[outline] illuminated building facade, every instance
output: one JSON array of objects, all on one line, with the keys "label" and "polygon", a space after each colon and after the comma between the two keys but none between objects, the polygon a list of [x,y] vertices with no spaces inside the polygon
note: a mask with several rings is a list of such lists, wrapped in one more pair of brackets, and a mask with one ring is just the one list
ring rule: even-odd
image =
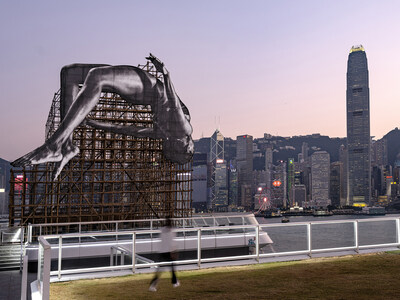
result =
[{"label": "illuminated building facade", "polygon": [[210,171],[210,199],[208,207],[213,210],[221,210],[227,209],[228,203],[227,171],[226,163],[224,160],[224,137],[221,132],[217,129],[211,137],[210,146]]},{"label": "illuminated building facade", "polygon": [[[245,207],[249,208],[253,205],[253,201],[251,189],[252,185],[253,159],[253,137],[250,135],[242,135],[237,137],[237,141],[236,158],[238,174],[238,185],[240,198],[239,201],[240,201],[239,205]],[[250,188],[250,192],[248,191]]]},{"label": "illuminated building facade", "polygon": [[370,148],[371,144],[370,133],[369,91],[369,85],[367,59],[363,46],[352,46],[348,59],[347,78],[347,90],[346,94],[347,104],[347,134],[348,166],[348,204],[353,205],[359,203],[369,204],[371,191],[371,162]]},{"label": "illuminated building facade", "polygon": [[0,158],[0,215],[4,215],[8,214],[8,195],[10,187],[9,185],[10,179],[10,166],[9,162]]},{"label": "illuminated building facade", "polygon": [[291,192],[293,185],[294,185],[295,175],[294,158],[290,158],[288,159],[287,170],[287,191],[289,203],[289,204],[292,208],[295,204],[292,193]]},{"label": "illuminated building facade", "polygon": [[330,204],[329,193],[330,167],[330,155],[325,151],[315,151],[311,156],[311,190],[312,206],[319,207],[326,207]]}]

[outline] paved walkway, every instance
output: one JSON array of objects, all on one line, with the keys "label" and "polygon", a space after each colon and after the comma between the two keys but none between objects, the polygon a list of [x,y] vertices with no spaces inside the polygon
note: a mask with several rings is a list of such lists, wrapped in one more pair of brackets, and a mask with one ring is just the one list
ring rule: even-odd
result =
[{"label": "paved walkway", "polygon": [[[0,300],[21,300],[21,285],[22,273],[18,270],[12,270],[8,271],[0,271]],[[27,299],[31,300],[30,289],[30,282],[36,280],[37,274],[35,273],[28,273]]]}]

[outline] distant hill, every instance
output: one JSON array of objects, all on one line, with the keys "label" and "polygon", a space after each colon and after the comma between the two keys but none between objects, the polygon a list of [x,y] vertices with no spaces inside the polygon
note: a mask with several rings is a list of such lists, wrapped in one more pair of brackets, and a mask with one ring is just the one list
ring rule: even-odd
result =
[{"label": "distant hill", "polygon": [[396,159],[397,154],[400,153],[400,131],[397,127],[384,136],[385,137],[382,137],[387,139],[388,151],[388,163],[393,166]]},{"label": "distant hill", "polygon": [[[290,158],[294,158],[297,162],[297,156],[301,151],[303,143],[306,142],[309,148],[309,155],[316,151],[323,150],[327,151],[330,155],[332,161],[337,161],[339,158],[339,149],[342,144],[346,144],[346,138],[331,138],[328,136],[322,136],[318,134],[314,135],[287,137],[274,136],[268,139],[260,138],[253,141],[257,146],[263,156],[254,159],[254,170],[261,170],[264,168],[265,162],[264,154],[267,147],[270,145],[274,148],[274,161],[282,160],[286,161]],[[236,141],[226,137],[225,142],[225,159],[228,161],[235,158],[236,154]],[[207,153],[210,151],[210,138],[202,138],[202,139],[194,141],[196,152]]]},{"label": "distant hill", "polygon": [[[346,138],[332,138],[328,136],[324,136],[317,134],[310,135],[289,137],[273,136],[269,138],[257,138],[252,142],[256,143],[258,148],[262,152],[262,157],[256,157],[253,162],[254,162],[254,170],[263,170],[265,162],[264,156],[265,150],[268,146],[272,146],[274,153],[273,153],[274,164],[279,160],[287,161],[289,158],[293,158],[297,161],[298,154],[301,153],[303,143],[307,143],[309,148],[308,155],[311,156],[313,152],[322,150],[327,151],[330,155],[331,162],[338,161],[339,159],[339,149],[341,145],[346,145]],[[400,152],[400,130],[397,127],[382,137],[387,139],[388,149],[388,163],[393,166],[397,156]],[[228,160],[235,158],[236,152],[236,141],[229,138],[225,139],[225,159]],[[208,153],[210,149],[210,138],[204,138],[199,140],[195,141],[195,151],[197,152]]]},{"label": "distant hill", "polygon": [[308,153],[309,156],[316,151],[327,151],[330,155],[331,162],[339,160],[339,149],[342,144],[346,146],[346,138],[331,138],[328,136],[323,136],[316,134],[314,135],[300,136],[288,137],[290,138],[282,137],[273,137],[267,140],[263,139],[257,139],[256,143],[264,145],[258,148],[264,152],[268,144],[273,146],[274,152],[274,161],[282,160],[287,161],[288,158],[294,158],[297,162],[297,157],[299,153],[301,153],[303,143],[307,143],[309,148]]}]

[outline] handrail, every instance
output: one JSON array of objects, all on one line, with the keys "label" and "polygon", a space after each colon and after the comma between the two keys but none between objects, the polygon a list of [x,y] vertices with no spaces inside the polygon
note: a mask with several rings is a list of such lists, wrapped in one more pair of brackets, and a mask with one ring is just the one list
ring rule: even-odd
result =
[{"label": "handrail", "polygon": [[[32,224],[29,224],[29,226],[34,227],[38,227],[57,226],[62,227],[60,226],[79,225],[89,225],[94,224],[98,225],[100,224],[127,223],[152,222],[156,222],[163,221],[166,219],[162,218],[157,218],[159,219],[145,219],[125,220],[103,221],[95,221],[79,222],[57,223]],[[251,213],[247,213],[249,214],[232,215],[216,216],[196,216],[185,218],[171,218],[172,221],[195,220],[198,219],[209,219],[228,218],[232,217],[233,218],[239,218],[245,216],[249,216],[253,217],[255,216]]]},{"label": "handrail", "polygon": [[[116,236],[129,235],[134,233],[139,234],[147,234],[158,233],[162,232],[158,229],[149,230],[145,229],[141,229],[137,230],[132,230],[120,232],[101,232],[79,233],[74,233],[51,235],[41,236],[46,239],[55,239],[61,236],[65,238],[91,237],[98,236]],[[191,232],[195,231],[199,228],[203,231],[225,231],[231,229],[255,229],[256,225],[232,225],[230,226],[220,226],[206,227],[186,228],[175,228],[174,231],[183,232]]]},{"label": "handrail", "polygon": [[[43,235],[42,234],[42,228],[51,227],[60,227],[76,225],[78,228],[78,232],[82,232],[82,226],[89,225],[98,225],[115,224],[115,230],[120,232],[118,224],[125,223],[149,223],[149,227],[153,230],[153,223],[160,222],[164,221],[166,219],[141,219],[137,220],[125,220],[103,221],[99,222],[97,221],[79,222],[57,223],[33,224],[28,224],[27,237],[27,242],[32,243],[33,229],[35,228],[39,228],[39,236]],[[250,213],[242,213],[244,214],[232,215],[226,215],[220,216],[216,215],[206,216],[196,216],[185,218],[172,218],[173,221],[179,222],[183,222],[183,228],[185,227],[184,222],[188,220],[192,222],[198,220],[202,220],[206,226],[208,226],[205,219],[214,219],[213,223],[215,226],[215,219],[223,218],[227,218],[229,224],[229,218],[241,218],[243,226],[246,218],[244,217],[254,217],[254,214]]]}]

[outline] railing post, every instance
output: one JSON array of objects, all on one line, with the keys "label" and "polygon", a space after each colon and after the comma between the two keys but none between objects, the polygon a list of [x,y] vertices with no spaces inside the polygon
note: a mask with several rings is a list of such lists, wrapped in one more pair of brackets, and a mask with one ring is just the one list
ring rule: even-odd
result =
[{"label": "railing post", "polygon": [[136,262],[135,255],[135,249],[136,237],[136,233],[135,231],[132,235],[132,272],[135,273],[135,266]]},{"label": "railing post", "polygon": [[79,243],[80,245],[81,241],[82,228],[80,223],[78,226],[79,230],[78,228],[79,232],[79,236],[78,241],[79,239]]},{"label": "railing post", "polygon": [[43,259],[42,256],[44,251],[43,247],[40,243],[39,238],[38,241],[39,243],[38,248],[39,246],[38,251],[38,264],[37,271],[38,269],[37,274],[37,281],[40,282],[40,277],[42,270],[42,265],[41,260]]},{"label": "railing post", "polygon": [[28,226],[28,237],[27,241],[30,243],[32,243],[32,226],[30,223]]},{"label": "railing post", "polygon": [[[153,230],[153,220],[151,220],[150,223],[150,230]],[[151,240],[153,239],[153,233],[150,234]],[[151,250],[152,252],[152,249]]]},{"label": "railing post", "polygon": [[400,218],[397,218],[396,221],[396,227],[397,241],[396,241],[398,245],[397,247],[400,248]]},{"label": "railing post", "polygon": [[20,251],[20,272],[22,271],[23,265],[23,258],[25,254],[23,250],[24,250],[23,244],[24,242],[24,228],[25,227],[21,226],[20,239],[21,248]]},{"label": "railing post", "polygon": [[28,261],[28,256],[25,255],[23,258],[22,278],[21,281],[21,300],[26,300],[27,298],[27,285]]},{"label": "railing post", "polygon": [[58,260],[58,278],[59,280],[61,279],[61,275],[62,259],[62,237],[60,234],[59,239],[59,243]]},{"label": "railing post", "polygon": [[308,255],[311,259],[312,255],[312,238],[311,227],[311,223],[308,223],[307,226],[307,237],[308,251],[309,253]]},{"label": "railing post", "polygon": [[114,264],[114,247],[111,247],[110,252],[110,266],[113,266]]},{"label": "railing post", "polygon": [[198,263],[198,268],[202,267],[201,266],[201,228],[198,228],[197,231],[197,253],[198,261],[197,265]]},{"label": "railing post", "polygon": [[259,225],[257,225],[256,228],[256,245],[255,243],[256,249],[256,261],[259,262],[259,249],[260,251],[259,246]]},{"label": "railing post", "polygon": [[[50,277],[51,255],[51,247],[49,243],[43,238],[39,238],[38,242],[43,245],[42,246],[41,248],[39,245],[38,267],[38,281],[37,279],[38,289],[42,295],[41,299],[46,300],[50,299],[49,298],[50,290]],[[42,252],[43,254],[43,267],[41,267],[40,259],[41,255]],[[42,285],[40,282],[40,272],[43,272],[42,279]]]},{"label": "railing post", "polygon": [[358,232],[358,220],[356,220],[353,222],[354,226],[354,235],[355,245],[355,249],[356,253],[359,253],[359,249]]}]

